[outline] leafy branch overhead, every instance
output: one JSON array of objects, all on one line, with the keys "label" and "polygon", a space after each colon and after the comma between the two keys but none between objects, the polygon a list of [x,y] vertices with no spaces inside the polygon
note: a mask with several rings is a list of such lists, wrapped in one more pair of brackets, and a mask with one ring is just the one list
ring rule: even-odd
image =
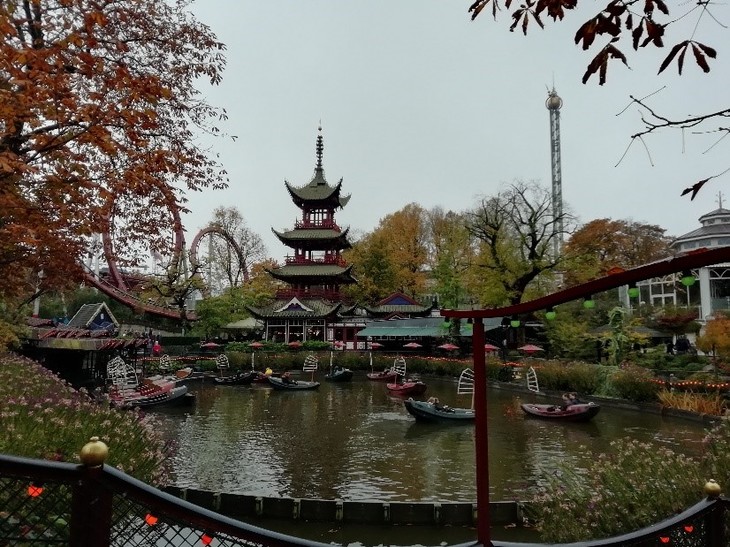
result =
[{"label": "leafy branch overhead", "polygon": [[[574,41],[587,51],[600,36],[608,40],[590,62],[583,77],[583,83],[587,83],[593,74],[599,74],[599,85],[605,84],[610,59],[618,59],[628,66],[626,53],[616,45],[628,34],[634,51],[651,45],[663,48],[666,28],[693,12],[698,10],[698,17],[708,16],[717,22],[709,11],[709,0],[699,1],[678,19],[671,19],[668,7],[663,0],[611,0],[600,12],[583,23],[576,32]],[[563,20],[566,11],[577,8],[578,0],[530,0],[518,5],[511,0],[505,0],[504,8],[511,11],[511,32],[519,27],[526,36],[531,18],[541,28],[545,27],[540,15],[546,14],[555,21]],[[680,75],[686,50],[691,47],[696,64],[705,72],[711,71],[707,58],[716,59],[716,49],[690,38],[674,46],[661,65],[659,74],[676,58]],[[473,21],[489,4],[495,20],[500,7],[498,0],[477,0],[468,8]],[[659,21],[658,12],[667,20]]]},{"label": "leafy branch overhead", "polygon": [[[722,5],[705,0],[683,4],[681,13],[670,14],[670,9],[663,0],[610,0],[599,12],[579,25],[573,41],[585,51],[599,49],[588,64],[582,78],[584,85],[596,74],[600,86],[606,83],[610,64],[617,60],[629,68],[629,55],[636,52],[665,47],[670,30],[675,37],[684,38],[673,44],[666,55],[661,56],[657,74],[661,74],[676,62],[678,74],[682,75],[689,52],[694,63],[705,73],[709,73],[719,54],[714,47],[696,38],[702,23],[711,23],[726,31],[728,27],[710,10]],[[723,120],[730,117],[730,108],[721,108],[701,114],[675,118],[657,113],[646,101],[654,93],[642,98],[631,97],[631,104],[639,107],[644,128],[631,136],[631,144],[638,139],[646,147],[642,137],[663,129],[693,129],[693,133],[719,134],[718,139],[706,151],[711,149],[730,134],[727,124],[700,131],[700,126],[711,120]],[[541,28],[546,28],[542,18],[545,14],[555,22],[562,21],[568,9],[578,11],[578,0],[526,0],[519,5],[510,0],[505,0],[503,7],[511,16],[510,32],[519,27],[526,36],[531,18]],[[493,18],[502,8],[498,0],[474,0],[469,9],[473,21],[491,4]],[[703,178],[685,190],[682,195],[691,194],[692,199],[706,182],[728,172],[728,169],[719,174]]]}]

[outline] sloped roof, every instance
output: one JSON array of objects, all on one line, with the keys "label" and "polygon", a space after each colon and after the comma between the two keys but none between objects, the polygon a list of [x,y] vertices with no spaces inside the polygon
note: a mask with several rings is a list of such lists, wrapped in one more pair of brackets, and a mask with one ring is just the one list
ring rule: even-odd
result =
[{"label": "sloped roof", "polygon": [[344,267],[334,264],[288,264],[279,268],[266,271],[275,278],[283,281],[292,282],[292,280],[299,282],[311,281],[313,283],[331,282],[336,281],[340,283],[354,283],[357,281],[351,276],[352,265]]},{"label": "sloped roof", "polygon": [[291,247],[296,246],[312,249],[350,249],[351,245],[347,238],[349,230],[349,227],[341,231],[330,229],[295,229],[284,232],[280,232],[272,228],[272,231],[282,243]]},{"label": "sloped roof", "polygon": [[289,299],[277,299],[264,306],[257,307],[247,306],[247,308],[254,317],[262,319],[285,318],[295,319],[298,318],[324,318],[331,317],[337,314],[343,304],[322,299],[291,298]]},{"label": "sloped roof", "polygon": [[363,306],[366,311],[371,315],[377,315],[381,316],[396,313],[411,315],[423,315],[429,313],[433,308],[435,304],[433,302],[429,305],[423,305],[419,303],[412,298],[400,292],[396,292],[383,299],[374,306]]},{"label": "sloped roof", "polygon": [[389,337],[403,337],[408,338],[419,337],[436,337],[448,335],[448,327],[445,326],[444,318],[440,317],[382,320],[371,321],[367,322],[365,328],[357,333],[357,337],[374,337],[378,338]]},{"label": "sloped roof", "polygon": [[237,321],[226,324],[223,328],[228,329],[233,329],[252,330],[263,327],[257,319],[253,318],[246,318]]},{"label": "sloped roof", "polygon": [[285,186],[293,201],[299,208],[303,208],[307,205],[329,206],[333,209],[344,208],[350,200],[350,195],[341,195],[343,178],[334,186],[330,186],[327,182],[324,175],[324,169],[318,166],[310,183],[301,187],[295,187],[285,180]]},{"label": "sloped roof", "polygon": [[99,319],[98,324],[96,328],[108,330],[109,327],[119,328],[119,323],[104,302],[93,304],[84,304],[76,313],[67,324],[66,327],[70,329],[86,329]]}]

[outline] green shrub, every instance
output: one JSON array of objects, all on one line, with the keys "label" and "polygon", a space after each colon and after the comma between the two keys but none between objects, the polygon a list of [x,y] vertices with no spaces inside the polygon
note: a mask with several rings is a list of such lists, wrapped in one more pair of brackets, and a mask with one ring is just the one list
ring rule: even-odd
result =
[{"label": "green shrub", "polygon": [[566,363],[558,361],[544,361],[536,368],[540,389],[559,391],[574,391],[584,394],[592,394],[598,391],[602,383],[602,366],[577,362]]},{"label": "green shrub", "polygon": [[636,402],[656,402],[658,399],[658,393],[664,386],[663,382],[656,381],[652,372],[642,367],[630,364],[626,364],[620,367],[609,379],[613,389],[619,398],[627,399]]}]

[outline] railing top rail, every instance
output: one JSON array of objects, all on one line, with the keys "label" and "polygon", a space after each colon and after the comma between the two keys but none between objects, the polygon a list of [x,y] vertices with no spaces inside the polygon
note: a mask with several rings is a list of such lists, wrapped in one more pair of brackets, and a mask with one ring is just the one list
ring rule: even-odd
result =
[{"label": "railing top rail", "polygon": [[125,494],[128,500],[154,507],[158,514],[173,518],[204,530],[213,530],[248,541],[255,541],[265,545],[274,545],[312,547],[331,547],[331,545],[295,537],[261,528],[227,517],[191,503],[159,490],[108,465],[94,468],[78,464],[40,460],[0,454],[0,476],[11,476],[30,480],[74,482],[82,479],[94,482],[115,494]]},{"label": "railing top rail", "polygon": [[[716,498],[705,498],[683,512],[655,524],[636,531],[604,539],[565,543],[550,544],[550,547],[619,547],[629,545],[646,545],[646,541],[656,537],[662,533],[686,522],[700,517],[716,508],[718,504],[725,507],[730,506],[730,500],[722,497]],[[493,547],[546,547],[544,543],[529,543],[498,541],[492,541]]]},{"label": "railing top rail", "polygon": [[104,473],[97,478],[100,482],[116,492],[125,492],[129,498],[155,507],[156,511],[179,519],[203,529],[212,529],[241,538],[249,540],[259,541],[266,545],[297,545],[307,547],[331,547],[331,545],[286,535],[248,524],[242,522],[201,507],[150,486],[108,465],[103,465]]}]

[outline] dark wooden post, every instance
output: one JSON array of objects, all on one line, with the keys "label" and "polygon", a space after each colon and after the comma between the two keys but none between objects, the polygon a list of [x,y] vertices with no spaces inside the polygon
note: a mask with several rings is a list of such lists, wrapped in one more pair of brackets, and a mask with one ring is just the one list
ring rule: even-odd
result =
[{"label": "dark wooden post", "polygon": [[112,492],[106,488],[98,481],[98,477],[103,473],[103,466],[108,453],[108,447],[96,437],[92,437],[89,443],[84,446],[80,453],[82,464],[80,468],[80,480],[74,485],[72,493],[72,506],[70,528],[70,545],[75,545],[93,547],[106,547],[110,545],[112,519]]},{"label": "dark wooden post", "polygon": [[721,497],[721,487],[715,480],[709,480],[703,488],[708,499],[714,502],[712,510],[708,512],[705,518],[705,524],[707,531],[707,546],[723,545],[727,545],[726,528],[725,526],[727,506],[730,502],[728,499]]},{"label": "dark wooden post", "polygon": [[489,474],[487,411],[487,381],[486,372],[484,327],[482,318],[475,318],[473,322],[472,341],[473,349],[475,404],[475,442],[477,505],[477,540],[483,545],[490,545]]},{"label": "dark wooden post", "polygon": [[112,493],[97,482],[96,477],[104,471],[102,467],[81,469],[82,478],[73,487],[72,507],[70,527],[70,545],[82,545],[90,547],[108,547],[110,543],[112,518]]}]

